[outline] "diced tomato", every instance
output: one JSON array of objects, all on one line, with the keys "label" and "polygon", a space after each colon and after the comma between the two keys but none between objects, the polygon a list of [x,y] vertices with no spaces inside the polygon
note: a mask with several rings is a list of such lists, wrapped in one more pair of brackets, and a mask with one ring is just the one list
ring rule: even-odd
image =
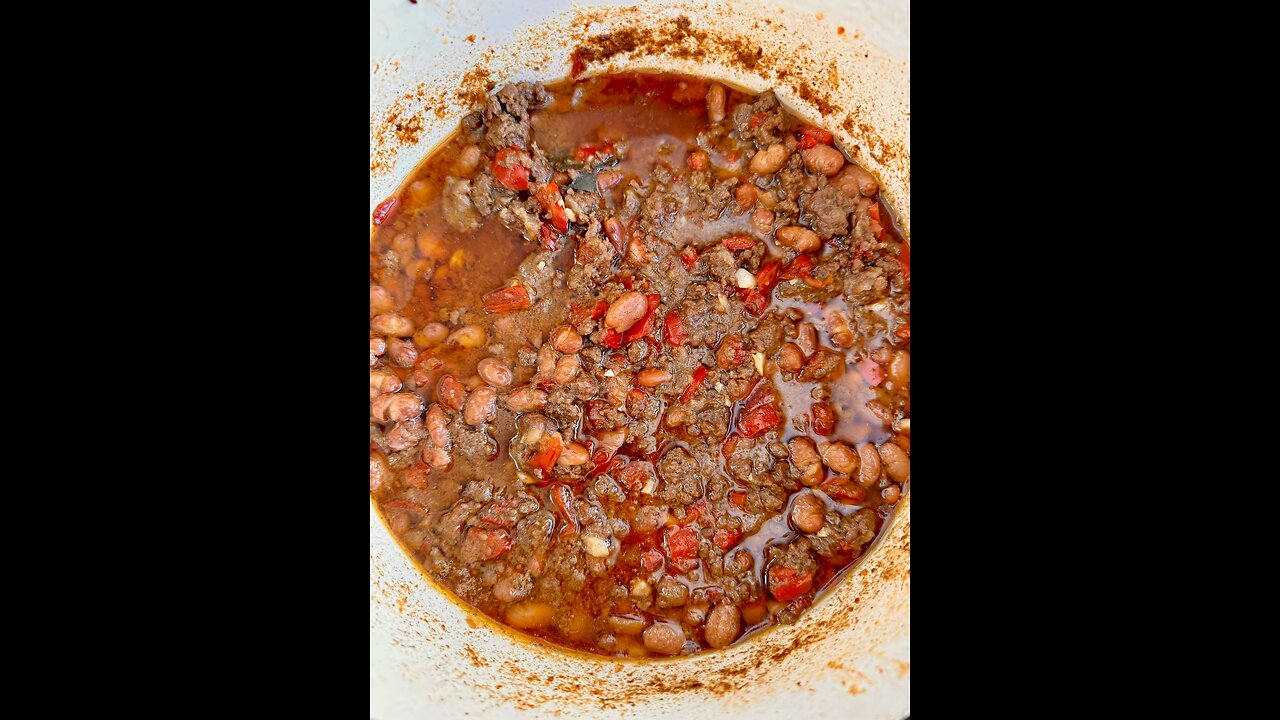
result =
[{"label": "diced tomato", "polygon": [[681,395],[681,402],[689,402],[693,396],[701,386],[707,374],[707,368],[700,366],[694,372],[691,381]]},{"label": "diced tomato", "polygon": [[539,187],[534,196],[547,213],[550,221],[555,228],[561,232],[566,232],[568,228],[568,223],[566,211],[559,187],[555,183],[548,182]]},{"label": "diced tomato", "polygon": [[707,504],[705,499],[686,507],[686,517],[685,524],[692,524],[698,519],[705,510]]},{"label": "diced tomato", "polygon": [[776,427],[781,423],[781,419],[772,405],[766,404],[758,407],[745,414],[739,423],[739,430],[745,437],[754,438]]},{"label": "diced tomato", "polygon": [[818,487],[832,499],[844,503],[860,503],[867,498],[867,490],[859,484],[852,482],[848,477],[840,476],[834,476],[821,483]]},{"label": "diced tomato", "polygon": [[761,265],[760,269],[756,272],[756,286],[762,294],[767,295],[774,287],[778,283],[780,265],[780,261],[776,260],[771,260]]},{"label": "diced tomato", "polygon": [[747,312],[753,316],[757,317],[762,316],[768,306],[769,300],[756,288],[742,290],[743,303]]},{"label": "diced tomato", "polygon": [[748,123],[750,127],[757,127],[768,118],[768,113],[762,112],[753,115]]},{"label": "diced tomato", "polygon": [[616,349],[621,347],[623,339],[621,334],[617,332],[614,328],[607,328],[604,340],[606,346]]},{"label": "diced tomato", "polygon": [[651,572],[656,570],[662,566],[663,560],[662,553],[657,550],[651,549],[646,549],[640,553],[640,564],[645,570]]},{"label": "diced tomato", "polygon": [[683,318],[678,311],[673,310],[666,315],[664,322],[665,328],[664,336],[666,340],[671,346],[676,347],[682,346],[686,340],[686,333],[684,325]]},{"label": "diced tomato", "polygon": [[879,203],[874,203],[876,204],[872,204],[868,211],[871,218],[877,222],[880,222]]},{"label": "diced tomato", "polygon": [[614,457],[610,458],[604,450],[599,450],[593,458],[596,466],[590,473],[591,477],[613,472],[626,465],[626,460],[621,457]]},{"label": "diced tomato", "polygon": [[427,489],[429,486],[429,476],[431,472],[431,467],[420,461],[415,461],[405,472],[404,478],[407,483],[413,487],[420,489]]},{"label": "diced tomato", "polygon": [[597,320],[604,316],[608,307],[608,303],[600,299],[596,304],[590,317],[593,319]]},{"label": "diced tomato", "polygon": [[724,238],[723,243],[728,249],[733,251],[746,250],[753,248],[756,244],[756,240],[746,235],[735,235]]},{"label": "diced tomato", "polygon": [[670,559],[677,560],[691,559],[697,556],[698,542],[698,533],[694,528],[680,526],[682,527],[667,527],[666,536],[667,554]]},{"label": "diced tomato", "polygon": [[516,285],[486,294],[483,299],[486,312],[498,314],[527,309],[532,305],[528,292],[523,286]]},{"label": "diced tomato", "polygon": [[549,250],[555,251],[557,245],[558,236],[554,227],[549,222],[543,222],[540,228],[540,243]]},{"label": "diced tomato", "polygon": [[910,271],[910,245],[904,242],[899,245],[897,260],[902,267],[902,271],[905,277],[909,279]]},{"label": "diced tomato", "polygon": [[634,290],[634,280],[633,276],[626,276],[621,279],[621,282],[628,291]]},{"label": "diced tomato", "polygon": [[743,411],[748,412],[764,404],[771,403],[775,400],[776,394],[772,386],[767,382],[759,379],[747,396],[743,404]]},{"label": "diced tomato", "polygon": [[819,144],[831,144],[833,140],[833,134],[825,130],[806,125],[800,132],[800,144],[803,149],[809,149],[814,147]]},{"label": "diced tomato", "polygon": [[500,183],[509,189],[517,191],[527,190],[529,183],[529,168],[519,162],[520,156],[524,154],[518,147],[513,145],[498,151],[492,163],[492,170],[495,177]]},{"label": "diced tomato", "polygon": [[600,144],[588,143],[577,148],[574,153],[573,158],[576,162],[584,162],[595,156],[599,156],[603,157],[615,154],[616,150],[614,145],[610,143],[602,143]]},{"label": "diced tomato", "polygon": [[680,258],[682,262],[686,267],[691,269],[696,265],[698,258],[698,251],[693,246],[686,246],[681,253]]},{"label": "diced tomato", "polygon": [[653,316],[657,308],[661,301],[660,295],[656,294],[650,294],[646,296],[647,304],[647,310],[645,316],[638,322],[626,331],[623,336],[623,340],[624,344],[629,344],[640,338],[648,335],[651,329]]},{"label": "diced tomato", "polygon": [[910,328],[909,323],[899,326],[895,331],[895,335],[901,339],[906,341],[910,341]]},{"label": "diced tomato", "polygon": [[735,432],[730,434],[722,444],[722,454],[726,459],[730,457],[734,454],[737,444],[741,441],[741,436]]},{"label": "diced tomato", "polygon": [[856,366],[859,373],[869,386],[873,387],[878,387],[884,380],[885,374],[880,365],[868,357],[858,362]]},{"label": "diced tomato", "polygon": [[694,170],[700,170],[706,168],[709,163],[709,157],[707,153],[702,151],[697,151],[690,154],[688,159],[689,167]]},{"label": "diced tomato", "polygon": [[550,495],[557,509],[567,524],[572,526],[576,531],[578,527],[578,512],[572,489],[563,483],[555,483],[550,486]]},{"label": "diced tomato", "polygon": [[814,266],[813,261],[806,255],[799,255],[780,272],[778,276],[778,280],[787,280],[807,277],[812,273]]},{"label": "diced tomato", "polygon": [[740,509],[745,508],[745,504],[747,497],[747,493],[742,491],[733,491],[728,494],[728,498],[731,504]]},{"label": "diced tomato", "polygon": [[714,534],[713,539],[713,543],[723,551],[727,551],[736,545],[742,539],[742,533],[739,531],[733,531],[722,529],[717,529]]},{"label": "diced tomato", "polygon": [[786,566],[775,566],[770,569],[770,579],[769,588],[772,595],[779,601],[787,602],[807,592],[812,588],[813,578],[813,572],[801,574]]},{"label": "diced tomato", "polygon": [[409,510],[424,511],[423,506],[413,501],[399,499],[388,502],[383,505],[384,508],[395,509],[402,509]]},{"label": "diced tomato", "polygon": [[396,197],[392,197],[384,200],[375,208],[372,214],[372,221],[373,225],[378,226],[391,222],[399,212],[401,208],[400,200]]},{"label": "diced tomato", "polygon": [[641,460],[628,464],[617,473],[615,477],[627,490],[634,492],[640,491],[647,483],[655,477],[654,468],[650,462]]},{"label": "diced tomato", "polygon": [[530,459],[527,464],[531,467],[540,470],[544,475],[551,471],[563,449],[563,442],[558,433],[545,434],[539,442],[539,450]]},{"label": "diced tomato", "polygon": [[487,561],[493,559],[504,553],[512,547],[513,541],[509,534],[503,530],[483,528],[476,526],[469,529],[465,542],[469,545],[478,545]]}]

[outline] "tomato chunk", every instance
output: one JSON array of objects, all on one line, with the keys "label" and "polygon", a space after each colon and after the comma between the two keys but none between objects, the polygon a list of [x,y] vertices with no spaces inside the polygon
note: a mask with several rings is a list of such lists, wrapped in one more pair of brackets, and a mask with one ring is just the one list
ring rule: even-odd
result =
[{"label": "tomato chunk", "polygon": [[691,269],[696,265],[699,255],[697,249],[691,246],[686,246],[682,251],[680,257],[681,261],[686,267]]},{"label": "tomato chunk", "polygon": [[563,449],[563,441],[559,433],[551,433],[543,436],[539,442],[539,450],[530,459],[527,464],[531,467],[541,471],[544,475],[551,471]]},{"label": "tomato chunk", "polygon": [[607,328],[604,340],[606,346],[616,349],[621,347],[623,339],[622,334],[617,332],[614,328]]},{"label": "tomato chunk", "polygon": [[742,292],[744,306],[747,312],[753,316],[757,317],[762,316],[768,306],[769,300],[756,288],[750,288]]},{"label": "tomato chunk", "polygon": [[879,364],[869,358],[865,358],[858,362],[856,366],[859,373],[866,382],[872,387],[877,387],[883,382],[885,375],[884,371]]},{"label": "tomato chunk", "polygon": [[697,556],[698,542],[698,534],[696,530],[690,527],[671,527],[666,529],[666,541],[668,558],[675,560],[684,560],[693,558]]},{"label": "tomato chunk", "polygon": [[813,578],[813,572],[801,574],[786,566],[775,566],[770,569],[770,577],[769,588],[771,593],[778,601],[787,602],[807,592],[812,588]]},{"label": "tomato chunk", "polygon": [[813,261],[806,255],[799,255],[781,271],[778,276],[779,280],[787,280],[807,277],[812,273],[814,266]]},{"label": "tomato chunk", "polygon": [[667,341],[671,346],[676,347],[682,346],[686,340],[686,333],[683,318],[678,311],[673,310],[667,314],[664,321],[665,329],[665,337]]},{"label": "tomato chunk", "polygon": [[528,167],[520,162],[525,155],[521,149],[513,145],[498,151],[492,163],[492,170],[495,177],[501,184],[509,189],[517,191],[527,190],[529,184],[530,172]]},{"label": "tomato chunk", "polygon": [[681,395],[681,402],[689,402],[693,396],[701,386],[707,374],[707,369],[704,367],[698,367],[694,372],[691,381]]},{"label": "tomato chunk", "polygon": [[745,235],[735,235],[724,238],[723,243],[729,250],[737,251],[751,249],[757,244],[755,239]]},{"label": "tomato chunk", "polygon": [[483,528],[476,526],[468,530],[464,543],[470,547],[476,548],[475,552],[485,560],[492,560],[510,549],[514,543],[508,533],[500,529]]},{"label": "tomato chunk", "polygon": [[372,214],[372,221],[373,225],[378,226],[391,222],[399,212],[401,208],[400,200],[396,197],[391,197],[381,202],[374,210]]},{"label": "tomato chunk", "polygon": [[610,143],[587,143],[575,149],[573,157],[575,162],[584,162],[595,156],[606,157],[615,154],[616,150],[614,145]]},{"label": "tomato chunk", "polygon": [[547,213],[548,217],[554,228],[562,232],[566,232],[568,228],[568,220],[562,196],[559,187],[554,183],[549,182],[540,186],[534,194],[535,198]]},{"label": "tomato chunk", "polygon": [[740,509],[745,508],[745,504],[747,497],[747,493],[742,491],[733,491],[729,493],[728,498],[731,504]]},{"label": "tomato chunk", "polygon": [[577,530],[579,523],[577,508],[572,489],[563,483],[555,483],[550,486],[550,495],[557,509],[567,524]]},{"label": "tomato chunk", "polygon": [[653,549],[645,549],[640,556],[640,562],[642,567],[646,570],[651,572],[661,567],[663,562],[663,557],[661,552]]},{"label": "tomato chunk", "polygon": [[486,312],[498,314],[527,309],[532,305],[528,291],[522,286],[517,285],[488,293],[483,299]]},{"label": "tomato chunk", "polygon": [[713,539],[713,543],[723,551],[727,551],[736,545],[742,539],[742,533],[739,531],[733,531],[722,529],[717,529],[714,534]]},{"label": "tomato chunk", "polygon": [[800,144],[803,149],[809,149],[814,147],[819,144],[831,144],[833,140],[833,134],[825,130],[810,126],[805,126],[800,132]]},{"label": "tomato chunk", "polygon": [[747,412],[739,423],[739,429],[743,435],[749,438],[754,438],[776,427],[781,423],[781,419],[772,405],[765,404]]}]

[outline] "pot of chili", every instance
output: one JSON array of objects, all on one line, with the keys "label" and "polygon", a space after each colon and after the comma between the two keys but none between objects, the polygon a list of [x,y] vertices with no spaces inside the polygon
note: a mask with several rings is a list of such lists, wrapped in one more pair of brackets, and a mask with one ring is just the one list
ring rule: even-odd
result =
[{"label": "pot of chili", "polygon": [[[726,711],[745,718],[798,712],[814,716],[897,718],[909,714],[909,417],[884,416],[884,436],[838,439],[854,431],[830,396],[806,398],[805,433],[821,443],[791,447],[794,397],[759,381],[732,387],[756,365],[797,382],[824,371],[824,358],[846,354],[838,373],[863,390],[908,383],[909,326],[887,311],[894,353],[859,356],[855,308],[818,306],[823,329],[810,349],[803,331],[793,338],[800,364],[784,350],[757,358],[758,337],[721,333],[699,369],[649,359],[677,357],[708,325],[663,294],[661,281],[634,270],[656,260],[643,228],[609,216],[596,231],[612,277],[597,277],[595,302],[563,303],[576,288],[539,285],[521,261],[531,248],[580,264],[592,246],[580,191],[614,192],[620,208],[631,183],[653,196],[654,164],[628,176],[628,161],[642,156],[646,98],[678,103],[680,92],[699,95],[688,116],[691,134],[740,105],[756,108],[767,91],[793,120],[772,129],[771,107],[740,119],[779,140],[779,168],[770,169],[769,144],[738,159],[726,144],[660,142],[648,151],[694,172],[786,173],[788,161],[808,179],[830,172],[829,187],[846,186],[877,247],[896,256],[890,287],[909,278],[909,25],[905,3],[780,3],[781,7],[668,3],[574,9],[567,1],[516,10],[498,3],[374,1],[371,5],[370,161],[371,293],[370,717],[436,716],[679,717]],[[753,443],[795,468],[796,485],[774,520],[781,535],[818,534],[847,517],[831,510],[868,505],[867,491],[893,500],[871,539],[830,567],[789,560],[790,546],[756,549],[757,600],[733,606],[713,593],[700,609],[687,593],[708,551],[728,564],[745,535],[711,519],[754,509],[769,490],[729,461]],[[723,278],[724,304],[745,318],[805,304],[804,292],[824,293],[823,253],[804,250],[813,241],[860,253],[822,229],[814,202],[794,226],[768,225],[766,235],[702,228],[677,257],[688,272],[714,276],[716,257],[739,265]],[[561,607],[524,600],[530,589],[495,570],[539,517],[558,543],[574,543],[585,562],[632,562],[680,583],[622,584],[627,596],[609,599],[607,637],[578,645],[543,628],[575,628],[555,615],[594,601],[566,567]],[[477,297],[477,310],[494,322],[535,308],[558,312],[559,325],[528,348],[528,370],[494,356],[490,325],[426,321],[460,299],[468,274],[503,267],[517,280]],[[723,396],[729,404],[721,448],[734,488],[714,502],[688,433],[713,412],[700,399]],[[565,153],[562,168],[540,168],[543,148],[574,125],[520,117],[542,102],[616,128]],[[594,516],[582,497],[589,482],[593,493],[668,494],[668,516],[629,513],[624,534],[594,533],[617,518]],[[529,492],[504,498],[483,482],[451,481],[454,464],[491,446],[494,472],[512,472]],[[499,186],[532,220],[523,234],[519,217],[490,222],[472,185],[457,193],[458,167]],[[652,418],[660,429],[684,406],[697,407],[681,433],[653,433],[651,448],[614,429],[611,417]],[[414,208],[413,192],[441,194],[440,218],[422,220],[414,233],[379,233]],[[434,178],[414,169],[477,116],[477,154],[456,141]],[[451,357],[436,347],[482,356],[469,377],[444,372]],[[474,609],[473,583],[507,602],[496,618]],[[587,386],[573,422],[574,403],[556,405],[556,392],[575,383]],[[548,93],[518,107],[519,81],[532,81]],[[762,210],[761,191],[734,188],[733,200]],[[701,473],[700,496],[682,497],[679,479]],[[635,217],[684,223],[686,207]],[[415,284],[379,284],[388,263]],[[785,624],[758,620],[789,612],[800,599],[805,603]],[[678,172],[662,185],[666,198],[681,194]],[[415,460],[392,468],[397,449],[412,447]],[[448,240],[463,229],[478,239],[467,248]],[[621,372],[631,379],[622,395],[608,393]],[[869,172],[876,192],[862,194],[858,172]],[[507,411],[514,421],[506,434],[492,428]],[[470,510],[451,532],[445,515]],[[515,231],[486,236],[498,224]],[[634,70],[667,75],[636,79]],[[818,381],[802,387],[832,393]]]}]

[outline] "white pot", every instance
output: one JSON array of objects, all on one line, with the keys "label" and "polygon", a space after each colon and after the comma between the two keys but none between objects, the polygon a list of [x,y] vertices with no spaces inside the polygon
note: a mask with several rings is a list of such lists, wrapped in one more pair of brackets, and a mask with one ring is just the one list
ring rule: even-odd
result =
[{"label": "white pot", "polygon": [[[582,45],[588,74],[606,70],[665,70],[721,78],[754,92],[772,88],[793,110],[831,130],[859,162],[876,173],[908,236],[910,232],[909,73],[909,6],[905,0],[830,2],[795,0],[780,3],[648,2],[632,8],[613,2],[576,10],[568,0],[532,3],[370,0],[370,213],[424,156],[451,133],[489,82],[559,79],[569,74],[571,51]],[[400,549],[370,502],[370,717],[374,719],[490,717],[627,718],[717,717],[731,713],[737,718],[903,718],[910,708],[909,560],[910,495],[907,491],[877,542],[840,583],[792,626],[778,627],[725,650],[669,660],[617,660],[569,653],[516,634],[467,607],[422,574]]]}]

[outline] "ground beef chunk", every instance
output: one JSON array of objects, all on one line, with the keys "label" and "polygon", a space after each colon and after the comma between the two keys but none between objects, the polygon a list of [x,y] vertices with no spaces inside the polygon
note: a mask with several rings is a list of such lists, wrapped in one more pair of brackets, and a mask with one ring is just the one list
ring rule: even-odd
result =
[{"label": "ground beef chunk", "polygon": [[494,96],[488,99],[484,111],[487,129],[484,138],[490,156],[503,148],[513,145],[528,150],[531,133],[528,110],[546,106],[552,99],[549,93],[540,85],[524,82],[505,86]]},{"label": "ground beef chunk", "polygon": [[474,209],[486,218],[494,212],[495,208],[502,205],[513,196],[509,191],[494,183],[494,177],[488,172],[479,172],[473,178],[471,183],[470,196]]},{"label": "ground beef chunk", "polygon": [[750,336],[756,348],[767,355],[771,355],[777,351],[785,339],[785,327],[790,322],[775,312],[771,312],[762,319],[756,330],[752,332]]},{"label": "ground beef chunk", "polygon": [[788,199],[795,199],[804,194],[811,193],[817,189],[818,183],[817,178],[808,174],[805,170],[801,156],[793,153],[788,159],[784,167],[777,172],[779,183]]},{"label": "ground beef chunk", "polygon": [[781,127],[785,119],[773,90],[769,90],[761,94],[755,102],[749,105],[744,103],[735,106],[732,115],[734,125],[743,140],[754,140],[763,147],[782,140]]},{"label": "ground beef chunk", "polygon": [[593,219],[586,233],[579,241],[575,253],[575,262],[568,275],[568,285],[570,289],[588,295],[594,294],[596,288],[612,274],[612,266],[617,254],[612,245],[600,235],[600,222]]},{"label": "ground beef chunk", "polygon": [[551,418],[561,427],[567,427],[572,425],[579,419],[581,411],[580,409],[581,401],[572,391],[566,387],[557,389],[548,394],[546,406],[543,411],[547,416]]},{"label": "ground beef chunk", "polygon": [[442,199],[442,208],[446,221],[455,229],[462,232],[471,232],[477,229],[481,223],[481,219],[475,210],[471,196],[471,181],[448,176],[445,181]]},{"label": "ground beef chunk", "polygon": [[877,528],[877,519],[875,511],[865,508],[846,516],[832,510],[825,514],[824,532],[808,538],[815,552],[824,557],[831,557],[838,554],[855,553],[874,538]]},{"label": "ground beef chunk", "polygon": [[454,422],[449,424],[449,431],[453,440],[453,451],[455,459],[487,460],[494,452],[496,448],[492,439],[483,429],[475,429],[463,422]]},{"label": "ground beef chunk", "polygon": [[522,202],[512,202],[498,211],[498,217],[505,227],[511,230],[522,234],[527,241],[534,242],[538,241],[542,222],[539,216],[540,211],[535,200],[530,198]]},{"label": "ground beef chunk", "polygon": [[681,447],[675,447],[667,452],[659,462],[658,468],[662,481],[660,496],[669,503],[679,505],[689,505],[701,498],[703,493],[702,474],[696,460],[688,451]]},{"label": "ground beef chunk", "polygon": [[824,240],[829,240],[834,236],[848,234],[850,227],[848,219],[855,206],[855,202],[832,185],[828,185],[806,198],[804,212],[800,215],[801,222],[808,225]]},{"label": "ground beef chunk", "polygon": [[461,133],[466,142],[470,144],[477,144],[483,139],[484,121],[483,114],[479,111],[473,111],[464,116],[461,121]]},{"label": "ground beef chunk", "polygon": [[454,549],[460,539],[467,521],[481,509],[482,504],[471,500],[461,499],[441,516],[440,520],[434,525],[440,548]]},{"label": "ground beef chunk", "polygon": [[864,305],[872,303],[884,296],[888,289],[888,283],[884,269],[877,267],[872,267],[845,277],[843,284],[842,291],[847,301],[852,305]]},{"label": "ground beef chunk", "polygon": [[723,246],[718,246],[713,250],[704,254],[706,260],[708,273],[717,280],[726,285],[733,282],[738,266],[733,254]]},{"label": "ground beef chunk", "polygon": [[514,544],[522,555],[532,556],[541,552],[550,544],[556,524],[556,519],[549,509],[541,509],[519,520],[514,531]]}]

